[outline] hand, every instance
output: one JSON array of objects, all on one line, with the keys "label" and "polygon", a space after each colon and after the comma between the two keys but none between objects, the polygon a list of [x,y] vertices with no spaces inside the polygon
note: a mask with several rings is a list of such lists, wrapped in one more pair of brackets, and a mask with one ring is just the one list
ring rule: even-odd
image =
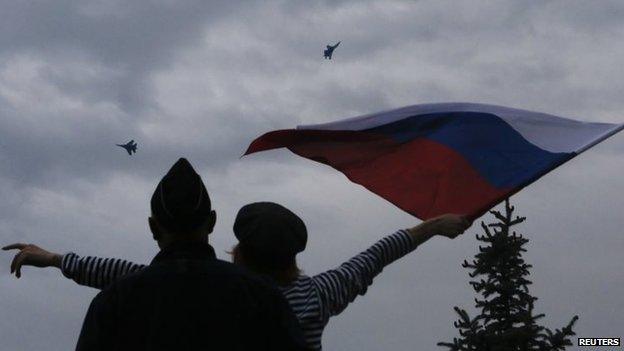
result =
[{"label": "hand", "polygon": [[47,251],[33,244],[29,244],[16,243],[1,248],[6,251],[15,249],[20,250],[15,256],[11,264],[11,273],[15,273],[16,277],[20,279],[21,273],[21,267],[24,265],[39,267],[48,267],[52,266],[60,268],[61,264],[62,256],[52,252]]},{"label": "hand", "polygon": [[464,216],[453,214],[445,214],[438,217],[433,218],[423,223],[429,233],[433,235],[441,235],[453,239],[461,234],[473,224]]}]

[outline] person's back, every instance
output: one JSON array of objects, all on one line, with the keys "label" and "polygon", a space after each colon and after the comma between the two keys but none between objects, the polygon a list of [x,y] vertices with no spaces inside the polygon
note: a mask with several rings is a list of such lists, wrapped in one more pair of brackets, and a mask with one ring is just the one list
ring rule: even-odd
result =
[{"label": "person's back", "polygon": [[304,344],[298,325],[287,303],[276,288],[250,275],[241,268],[216,259],[214,251],[208,243],[208,235],[214,226],[216,215],[210,208],[210,200],[201,179],[186,160],[180,159],[159,184],[151,200],[152,216],[149,220],[151,230],[161,249],[146,269],[127,276],[105,289],[94,298],[85,319],[78,343],[77,350],[281,350],[302,350]]},{"label": "person's back", "polygon": [[[307,230],[302,220],[289,210],[278,204],[265,202],[246,205],[238,213],[233,230],[239,242],[232,250],[233,261],[255,273],[268,276],[278,284],[278,288],[285,297],[295,316],[309,350],[320,350],[323,331],[331,317],[339,314],[359,295],[363,295],[375,277],[384,267],[410,252],[433,236],[438,235],[454,238],[471,224],[461,216],[445,215],[431,219],[407,230],[401,230],[380,240],[369,248],[335,268],[313,276],[302,275],[296,264],[295,255],[305,248],[307,240]],[[151,267],[120,259],[78,255],[72,252],[62,255],[52,253],[33,245],[13,244],[4,249],[20,249],[11,268],[19,278],[21,264],[58,267],[66,277],[81,285],[103,289],[126,276]]]},{"label": "person's back", "polygon": [[257,273],[268,275],[276,281],[298,320],[309,350],[322,350],[322,334],[330,318],[339,314],[359,295],[364,295],[376,276],[388,265],[411,252],[422,243],[435,235],[439,235],[454,238],[470,226],[470,222],[461,216],[449,214],[433,218],[415,227],[386,236],[364,251],[348,260],[338,267],[313,276],[302,275],[296,263],[296,255],[304,250],[307,242],[307,230],[305,224],[296,214],[279,204],[268,202],[259,202],[243,206],[238,213],[234,225],[234,233],[239,242],[233,250],[233,260]]},{"label": "person's back", "polygon": [[[266,350],[295,349],[296,344],[284,337],[296,324],[289,316],[287,307],[279,292],[232,264],[217,259],[210,245],[178,244],[161,251],[147,268],[118,281],[100,293],[93,302],[86,319],[92,324],[85,325],[77,349],[128,350]],[[99,331],[114,337],[100,338]]]}]

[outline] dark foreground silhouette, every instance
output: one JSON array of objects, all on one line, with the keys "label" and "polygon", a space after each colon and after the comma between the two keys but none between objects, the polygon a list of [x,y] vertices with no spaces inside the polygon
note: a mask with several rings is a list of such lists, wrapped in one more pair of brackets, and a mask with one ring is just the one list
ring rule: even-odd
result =
[{"label": "dark foreground silhouette", "polygon": [[76,350],[304,350],[304,342],[297,322],[280,292],[270,285],[239,267],[216,258],[213,248],[208,243],[208,234],[212,232],[216,219],[216,213],[212,211],[209,196],[199,176],[185,159],[180,159],[159,183],[151,199],[152,215],[149,220],[150,229],[161,250],[144,270],[128,275],[104,289],[93,300],[86,316]]},{"label": "dark foreground silhouette", "polygon": [[[461,216],[449,214],[431,219],[416,226],[384,237],[369,248],[334,268],[312,276],[303,275],[296,263],[296,255],[304,250],[307,242],[307,230],[303,220],[291,211],[281,205],[269,202],[259,202],[246,205],[241,208],[234,223],[234,234],[238,242],[232,251],[233,262],[249,270],[273,278],[298,320],[309,350],[322,350],[322,334],[331,318],[340,314],[360,295],[364,295],[376,276],[382,272],[383,268],[415,250],[435,235],[454,239],[471,224]],[[11,272],[20,278],[22,266],[48,267],[53,266],[60,268],[63,275],[81,285],[102,289],[127,276],[152,267],[120,259],[89,256],[80,256],[73,252],[62,255],[45,250],[37,246],[17,243],[4,247],[5,250],[19,249],[11,265]]]}]

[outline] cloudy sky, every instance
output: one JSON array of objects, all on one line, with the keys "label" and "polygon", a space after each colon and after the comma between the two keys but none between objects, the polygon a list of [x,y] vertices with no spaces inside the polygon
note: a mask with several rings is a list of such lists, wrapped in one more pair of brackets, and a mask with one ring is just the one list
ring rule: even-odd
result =
[{"label": "cloudy sky", "polygon": [[[280,202],[304,217],[310,232],[309,247],[299,260],[308,275],[332,268],[392,231],[420,222],[324,166],[278,150],[239,159],[251,139],[269,130],[323,122],[415,103],[465,101],[499,104],[591,121],[624,122],[624,44],[624,4],[620,1],[266,1],[20,1],[0,0],[0,243],[31,242],[58,252],[114,256],[147,263],[157,251],[147,228],[148,200],[159,179],[179,156],[187,156],[204,178],[220,218],[212,242],[222,259],[234,243],[231,226],[238,207],[262,199]],[[539,297],[536,310],[548,314],[543,323],[559,329],[576,313],[580,316],[576,331],[582,337],[624,337],[624,262],[623,171],[624,135],[617,135],[553,172],[512,199],[527,221],[520,229],[531,241],[526,259],[534,265],[532,293]],[[474,295],[460,262],[477,252],[476,227],[454,241],[435,238],[383,272],[369,292],[328,325],[323,341],[326,350],[407,350],[436,349],[435,343],[455,337],[453,305],[471,308]],[[95,290],[78,286],[60,275],[59,270],[26,268],[18,281],[9,275],[10,253],[0,253],[0,348],[4,350],[68,350],[74,347],[83,317]],[[138,141],[139,152],[131,157],[114,145],[132,139]],[[323,47],[342,39],[332,61],[322,60]]]}]

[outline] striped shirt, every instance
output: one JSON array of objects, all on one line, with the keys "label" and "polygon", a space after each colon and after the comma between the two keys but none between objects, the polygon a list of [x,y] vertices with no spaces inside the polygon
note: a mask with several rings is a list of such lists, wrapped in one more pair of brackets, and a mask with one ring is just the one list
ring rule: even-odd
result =
[{"label": "striped shirt", "polygon": [[[416,245],[407,231],[401,230],[382,239],[369,248],[342,264],[337,268],[312,276],[300,275],[295,281],[288,285],[279,287],[287,300],[300,323],[308,346],[313,350],[321,350],[321,339],[323,331],[330,318],[340,313],[359,295],[365,294],[374,277],[380,273],[385,266],[414,250]],[[120,259],[95,257],[91,256],[80,257],[73,252],[63,255],[61,268],[64,276],[73,280],[81,285],[102,289],[124,275],[143,269],[147,266]]]}]

